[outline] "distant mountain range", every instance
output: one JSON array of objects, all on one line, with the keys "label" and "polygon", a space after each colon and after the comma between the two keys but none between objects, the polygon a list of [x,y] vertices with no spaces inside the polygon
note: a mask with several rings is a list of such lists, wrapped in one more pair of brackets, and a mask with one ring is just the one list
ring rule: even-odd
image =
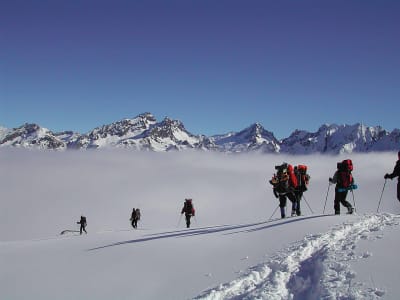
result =
[{"label": "distant mountain range", "polygon": [[158,122],[151,113],[143,113],[132,119],[126,119],[96,128],[86,134],[69,131],[55,133],[36,124],[25,124],[17,128],[11,129],[0,127],[0,147],[34,148],[48,150],[119,148],[126,148],[141,151],[154,151],[158,152],[187,150],[187,149],[233,153],[249,152],[303,154],[324,153],[336,154],[343,153],[381,151],[400,151],[400,129],[395,129],[391,133],[379,126],[369,127],[361,124],[347,125],[326,124],[321,126],[317,132],[309,132],[302,130],[296,130],[288,137],[281,140],[276,139],[272,132],[268,131],[260,124],[256,123],[238,132],[232,132],[215,136],[195,135],[187,131],[182,122],[168,118]]}]

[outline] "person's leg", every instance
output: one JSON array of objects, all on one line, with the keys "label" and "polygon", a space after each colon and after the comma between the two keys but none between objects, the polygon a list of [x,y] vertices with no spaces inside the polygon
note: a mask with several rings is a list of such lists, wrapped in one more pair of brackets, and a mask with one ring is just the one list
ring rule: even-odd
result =
[{"label": "person's leg", "polygon": [[297,215],[296,210],[297,212],[297,205],[298,203],[296,194],[292,193],[291,193],[287,194],[287,195],[289,199],[292,203],[292,207],[291,216],[295,216]]},{"label": "person's leg", "polygon": [[349,191],[347,191],[340,193],[341,195],[340,199],[340,203],[348,209],[348,213],[353,213],[353,208],[350,202],[349,203],[346,199],[348,192]]},{"label": "person's leg", "polygon": [[279,195],[279,205],[281,213],[281,218],[285,218],[285,214],[286,200],[286,196],[284,195]]},{"label": "person's leg", "polygon": [[302,198],[303,192],[299,192],[296,196],[297,196],[297,205],[296,212],[299,217],[301,215],[301,211],[300,204]]},{"label": "person's leg", "polygon": [[191,217],[188,213],[186,216],[186,222],[187,228],[190,228],[190,219]]},{"label": "person's leg", "polygon": [[336,214],[340,214],[340,204],[341,194],[343,194],[337,191],[335,191],[334,206],[335,215]]},{"label": "person's leg", "polygon": [[400,202],[400,179],[397,184],[397,198]]}]

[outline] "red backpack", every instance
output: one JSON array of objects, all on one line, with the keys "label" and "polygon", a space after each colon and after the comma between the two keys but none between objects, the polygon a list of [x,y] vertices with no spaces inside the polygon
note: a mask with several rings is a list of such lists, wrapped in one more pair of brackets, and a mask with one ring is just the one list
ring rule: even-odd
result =
[{"label": "red backpack", "polygon": [[298,186],[298,181],[296,176],[294,170],[293,166],[289,164],[287,168],[288,173],[289,177],[289,185],[294,188],[297,188]]},{"label": "red backpack", "polygon": [[298,185],[301,189],[301,190],[306,191],[309,183],[310,177],[307,173],[307,166],[305,165],[298,165],[295,169],[295,173],[297,177]]},{"label": "red backpack", "polygon": [[187,214],[191,214],[193,217],[195,214],[195,210],[192,203],[192,199],[185,199],[183,211]]},{"label": "red backpack", "polygon": [[353,183],[353,177],[351,173],[353,169],[353,165],[351,159],[347,159],[342,161],[342,162],[337,164],[338,168],[338,184],[340,188],[349,188]]}]

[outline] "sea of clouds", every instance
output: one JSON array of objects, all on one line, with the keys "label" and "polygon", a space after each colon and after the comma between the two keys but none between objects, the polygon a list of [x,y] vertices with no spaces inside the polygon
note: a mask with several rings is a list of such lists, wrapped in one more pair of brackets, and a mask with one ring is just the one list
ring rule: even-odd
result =
[{"label": "sea of clouds", "polygon": [[[372,213],[376,211],[384,183],[383,175],[393,170],[397,157],[396,153],[349,154],[337,156],[319,155],[298,156],[247,154],[233,155],[199,152],[178,152],[164,153],[117,151],[76,151],[56,152],[1,149],[0,154],[0,220],[0,241],[54,236],[66,229],[77,229],[79,217],[84,214],[88,220],[88,232],[128,229],[130,213],[133,207],[139,207],[142,212],[141,228],[175,228],[184,224],[179,216],[185,198],[192,198],[197,212],[194,222],[199,226],[208,226],[268,220],[278,204],[268,182],[275,171],[274,166],[286,162],[293,164],[307,164],[311,178],[309,189],[304,195],[315,214],[321,214],[326,200],[326,213],[333,213],[334,187],[330,186],[328,195],[328,178],[333,176],[337,162],[349,158],[353,160],[354,168],[353,175],[359,187],[354,193],[354,199],[349,192],[348,200],[356,205],[358,213]],[[382,199],[380,211],[400,213],[400,205],[396,198],[396,180],[388,180]],[[302,204],[302,214],[312,214],[303,199]]]}]

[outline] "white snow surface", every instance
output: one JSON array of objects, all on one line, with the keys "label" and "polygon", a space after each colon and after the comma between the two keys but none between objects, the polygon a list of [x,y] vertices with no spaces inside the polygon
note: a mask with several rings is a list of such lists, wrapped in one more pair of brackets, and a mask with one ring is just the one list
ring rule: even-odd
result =
[{"label": "white snow surface", "polygon": [[[117,151],[59,152],[46,152],[19,150],[0,150],[0,181],[2,192],[0,199],[0,288],[2,299],[398,299],[400,295],[398,256],[399,243],[400,204],[395,196],[396,180],[386,182],[379,213],[376,212],[384,183],[383,175],[393,170],[397,153],[363,154],[340,156],[229,155],[197,152],[163,153]],[[279,202],[273,197],[268,181],[274,172],[274,166],[283,162],[308,165],[311,181],[302,203],[302,216],[280,219],[278,211],[272,216]],[[341,216],[333,216],[333,186],[328,190],[328,178],[333,175],[337,162],[351,157],[355,167],[353,174],[359,187],[347,199],[356,205],[356,215],[347,215],[343,206]],[[192,198],[197,213],[188,230],[180,213],[184,198]],[[142,209],[142,217],[137,230],[130,227],[129,218],[133,207]],[[82,214],[88,218],[87,235],[79,235],[77,222]],[[327,198],[326,211],[322,213]]]}]

